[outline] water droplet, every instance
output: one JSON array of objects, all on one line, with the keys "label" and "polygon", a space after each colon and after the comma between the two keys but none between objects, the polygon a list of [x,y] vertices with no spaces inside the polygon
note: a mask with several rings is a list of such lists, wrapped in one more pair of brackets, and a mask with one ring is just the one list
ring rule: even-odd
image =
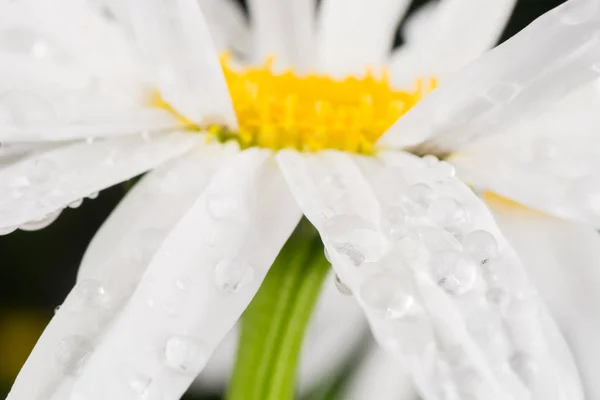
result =
[{"label": "water droplet", "polygon": [[37,32],[30,29],[14,28],[0,31],[0,49],[10,53],[24,55],[29,55],[39,59],[41,59],[47,56],[50,50],[50,46],[44,37]]},{"label": "water droplet", "polygon": [[430,272],[432,279],[436,282],[448,292],[454,294],[463,294],[472,288],[476,280],[476,268],[473,262],[467,258],[460,252],[452,250],[446,250],[434,254],[431,261]]},{"label": "water droplet", "polygon": [[19,227],[21,230],[28,231],[34,231],[43,229],[52,224],[59,216],[62,210],[58,210],[49,214],[41,219],[23,224]]},{"label": "water droplet", "polygon": [[335,285],[338,291],[342,294],[348,296],[352,296],[352,292],[350,288],[340,280],[339,276],[336,273],[334,280]]},{"label": "water droplet", "polygon": [[6,227],[0,227],[0,236],[5,235],[7,235],[13,232],[17,229],[18,229],[18,226],[8,226]]},{"label": "water droplet", "polygon": [[107,299],[106,290],[102,283],[94,279],[85,279],[78,282],[75,288],[75,293],[79,301],[83,306],[92,307],[96,307],[105,306]]},{"label": "water droplet", "polygon": [[434,197],[434,191],[429,185],[422,183],[411,185],[411,186],[407,188],[406,194],[408,198],[418,204],[425,209],[427,209],[431,203]]},{"label": "water droplet", "polygon": [[159,186],[161,191],[167,194],[180,194],[188,188],[187,180],[182,177],[181,173],[173,171],[168,171],[164,176],[160,182]]},{"label": "water droplet", "polygon": [[99,192],[94,192],[90,194],[87,197],[90,199],[95,199],[99,196]]},{"label": "water droplet", "polygon": [[246,222],[249,216],[246,208],[237,196],[230,195],[214,194],[208,196],[206,202],[208,212],[214,219],[227,222]]},{"label": "water droplet", "polygon": [[450,178],[454,178],[456,175],[456,170],[453,165],[449,163],[444,161],[440,161],[436,167],[435,166],[438,177],[438,180],[444,180]]},{"label": "water droplet", "polygon": [[93,349],[89,341],[82,336],[74,335],[65,338],[59,342],[55,355],[55,359],[64,374],[76,375],[81,371]]},{"label": "water droplet", "polygon": [[231,293],[235,293],[243,287],[252,282],[255,272],[251,265],[243,261],[239,261],[231,259],[227,259],[219,262],[216,266],[214,272],[214,277],[216,285],[222,290]]},{"label": "water droplet", "polygon": [[552,160],[556,158],[560,155],[560,148],[555,142],[550,139],[542,137],[539,137],[532,140],[530,144],[530,149],[531,161],[536,162],[540,162]]},{"label": "water droplet", "polygon": [[530,357],[526,355],[521,353],[517,353],[511,357],[509,362],[511,367],[519,377],[526,386],[532,387],[534,383],[537,370],[537,366],[534,362]]},{"label": "water droplet", "polygon": [[326,259],[330,264],[332,263],[329,252],[328,251],[326,247],[324,247],[324,255]]},{"label": "water droplet", "polygon": [[422,157],[422,160],[425,166],[429,167],[433,167],[437,165],[439,161],[439,160],[436,156],[432,155],[426,155]]},{"label": "water droplet", "polygon": [[170,368],[185,373],[195,374],[199,372],[206,363],[208,358],[204,344],[198,339],[187,336],[174,336],[168,339],[164,350],[164,354],[166,365]]},{"label": "water droplet", "polygon": [[518,84],[510,82],[499,82],[490,86],[486,92],[485,97],[493,103],[497,104],[501,104],[506,103],[512,100],[516,97],[520,90],[520,86]]},{"label": "water droplet", "polygon": [[190,291],[193,286],[193,283],[190,277],[181,277],[175,281],[175,285],[179,290],[184,291]]},{"label": "water droplet", "polygon": [[61,307],[61,305],[59,305],[55,307],[54,310],[54,314],[57,314],[59,311]]},{"label": "water droplet", "polygon": [[433,223],[454,234],[460,233],[466,224],[467,220],[467,211],[458,201],[450,197],[441,197],[434,200],[431,204],[427,211],[427,216],[431,219]]},{"label": "water droplet", "polygon": [[84,199],[83,198],[78,200],[77,200],[73,202],[68,205],[69,208],[76,208],[80,207],[83,203]]},{"label": "water droplet", "polygon": [[385,318],[394,319],[402,318],[407,315],[413,306],[415,301],[411,293],[406,287],[401,280],[386,274],[377,274],[367,278],[360,288],[360,296],[362,301],[369,307],[377,312],[385,314]]},{"label": "water droplet", "polygon": [[483,230],[471,231],[462,241],[464,251],[476,262],[480,264],[485,264],[498,255],[498,244],[495,238],[490,232]]},{"label": "water droplet", "polygon": [[387,250],[387,242],[385,238],[376,228],[372,223],[360,217],[347,215],[338,215],[331,218],[327,219],[323,225],[323,234],[332,244],[334,249],[337,253],[346,257],[354,266],[359,266],[367,262],[374,262],[380,260]]},{"label": "water droplet", "polygon": [[30,184],[35,185],[40,185],[49,182],[57,173],[58,168],[55,163],[51,160],[43,158],[38,158],[29,164],[29,168],[27,172],[27,179]]},{"label": "water droplet", "polygon": [[130,380],[129,385],[130,387],[137,396],[139,398],[144,400],[148,399],[150,392],[150,388],[153,380],[149,377],[144,375],[136,375]]},{"label": "water droplet", "polygon": [[14,126],[22,128],[41,127],[47,127],[53,124],[57,121],[57,116],[54,107],[48,100],[41,96],[28,91],[16,90],[7,93],[0,97],[0,113],[8,115],[9,120]]},{"label": "water droplet", "polygon": [[506,310],[510,301],[510,297],[508,293],[500,288],[490,288],[486,295],[487,300],[493,305],[497,307],[502,311]]}]

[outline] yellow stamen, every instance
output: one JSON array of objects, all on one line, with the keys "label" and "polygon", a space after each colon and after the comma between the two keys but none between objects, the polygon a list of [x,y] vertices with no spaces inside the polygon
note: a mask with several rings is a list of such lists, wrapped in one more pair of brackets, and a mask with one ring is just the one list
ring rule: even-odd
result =
[{"label": "yellow stamen", "polygon": [[178,113],[158,95],[153,100],[153,105],[167,110],[176,116],[182,124],[191,129],[206,130],[210,136],[220,141],[237,140],[243,148],[257,146],[274,149],[293,148],[303,151],[317,151],[325,149],[335,149],[356,153],[369,154],[374,151],[374,143],[394,122],[437,86],[436,79],[418,80],[412,90],[397,90],[391,86],[388,70],[383,70],[379,78],[370,69],[363,78],[351,77],[340,80],[317,74],[299,75],[290,70],[277,73],[273,71],[273,58],[267,59],[263,65],[238,70],[230,65],[228,56],[224,54],[221,58],[221,64],[239,124],[239,131],[234,132],[223,126],[206,125],[202,126],[195,125]]}]

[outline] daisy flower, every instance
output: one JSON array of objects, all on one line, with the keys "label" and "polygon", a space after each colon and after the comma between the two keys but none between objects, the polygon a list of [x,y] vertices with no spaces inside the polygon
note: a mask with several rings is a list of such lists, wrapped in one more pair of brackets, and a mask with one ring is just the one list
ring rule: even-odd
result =
[{"label": "daisy flower", "polygon": [[[355,295],[380,346],[403,364],[425,399],[581,399],[594,396],[595,346],[588,324],[576,312],[598,296],[585,290],[565,300],[562,277],[574,278],[562,264],[581,256],[579,268],[589,274],[599,217],[594,120],[586,113],[595,99],[599,49],[600,1],[571,0],[539,19],[514,38],[475,61],[477,53],[493,42],[514,2],[444,1],[426,25],[433,26],[436,34],[416,40],[395,57],[389,72],[379,70],[385,63],[396,21],[409,2],[325,0],[318,31],[313,28],[313,2],[251,1],[253,48],[238,59],[218,56],[196,0],[138,0],[102,3],[99,12],[82,0],[62,0],[61,7],[41,1],[4,2],[0,20],[2,34],[0,138],[11,159],[0,171],[0,229],[7,233],[15,229],[38,229],[51,223],[63,208],[77,205],[100,190],[155,168],[136,185],[99,231],[82,262],[78,282],[38,342],[10,392],[8,399],[178,399],[257,293],[252,305],[264,303],[277,315],[277,300],[261,296],[271,281],[267,272],[278,256],[291,261],[288,275],[303,276],[299,262],[320,267],[313,257],[315,245],[294,233],[303,214],[318,231],[341,286]],[[460,50],[446,46],[461,39],[461,15],[478,19],[477,39]],[[572,354],[526,273],[526,264],[574,345]],[[212,27],[216,44],[232,44],[227,27]],[[403,91],[390,82],[403,82],[416,70],[423,76]],[[560,234],[575,238],[587,254],[563,246]],[[496,208],[501,229],[478,193],[488,193],[487,202]],[[506,197],[543,213],[543,217],[509,204]],[[305,281],[296,293],[312,296],[315,288]],[[231,398],[262,398],[248,385],[249,395],[234,393]],[[444,72],[469,60],[474,62],[450,76]],[[552,276],[543,280],[535,273],[551,265]],[[542,229],[553,246],[536,241]],[[293,393],[270,392],[271,398],[289,398]],[[372,30],[357,30],[365,21]],[[256,63],[272,52],[277,57]]]}]

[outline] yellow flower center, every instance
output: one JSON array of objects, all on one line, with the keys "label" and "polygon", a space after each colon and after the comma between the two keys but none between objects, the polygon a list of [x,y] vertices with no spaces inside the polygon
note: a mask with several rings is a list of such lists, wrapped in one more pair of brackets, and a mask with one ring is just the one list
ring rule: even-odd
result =
[{"label": "yellow flower center", "polygon": [[436,79],[418,79],[411,90],[396,90],[390,83],[387,71],[383,70],[378,76],[369,69],[364,77],[350,77],[340,80],[317,74],[298,75],[289,69],[277,74],[273,69],[273,60],[269,59],[261,65],[238,70],[230,65],[227,55],[221,57],[221,64],[238,121],[239,130],[234,132],[221,125],[207,124],[203,126],[195,124],[181,116],[159,96],[153,101],[154,105],[168,110],[175,115],[190,129],[206,131],[210,139],[222,141],[235,140],[244,148],[255,146],[273,149],[293,148],[302,151],[312,152],[327,149],[335,149],[354,153],[369,154],[373,152],[375,142],[394,122],[411,108],[437,85]]}]

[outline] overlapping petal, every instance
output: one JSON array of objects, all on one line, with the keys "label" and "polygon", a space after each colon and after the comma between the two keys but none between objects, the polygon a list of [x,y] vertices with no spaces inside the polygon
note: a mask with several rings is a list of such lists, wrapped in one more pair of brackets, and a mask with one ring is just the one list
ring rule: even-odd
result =
[{"label": "overlapping petal", "polygon": [[268,151],[256,149],[242,152],[213,176],[206,190],[166,238],[147,269],[127,305],[99,344],[92,353],[74,387],[74,393],[89,399],[128,399],[137,394],[151,398],[178,399],[202,369],[210,355],[233,326],[254,295],[279,251],[297,224],[301,215]]},{"label": "overlapping petal", "polygon": [[364,74],[366,67],[381,67],[385,62],[391,50],[397,27],[409,4],[409,0],[379,0],[368,2],[360,0],[324,0],[320,10],[319,29],[317,40],[317,65],[319,70],[337,77],[342,77],[349,74]]},{"label": "overlapping petal", "polygon": [[[417,158],[401,153],[384,155],[384,167],[374,160],[362,159],[360,169],[348,155],[332,152],[306,157],[284,151],[277,154],[277,159],[303,211],[319,231],[333,261],[333,267],[343,281],[358,297],[379,343],[403,362],[425,398],[439,399],[443,392],[464,395],[486,395],[490,398],[504,399],[511,396],[517,399],[582,398],[576,369],[567,347],[528,280],[519,260],[499,231],[487,209],[465,185],[451,176],[447,164],[429,166]],[[528,361],[540,368],[533,384],[522,367]],[[423,197],[423,188],[422,184],[428,185],[430,198]],[[430,202],[425,215],[421,213],[422,202]],[[479,253],[480,247],[490,249],[489,243],[496,251]],[[391,237],[384,236],[385,229]]]},{"label": "overlapping petal", "polygon": [[255,53],[252,61],[259,63],[269,56],[274,56],[278,66],[288,66],[300,71],[304,71],[314,67],[315,51],[315,34],[316,0],[250,0],[248,4],[255,38]]},{"label": "overlapping petal", "polygon": [[254,32],[249,27],[243,12],[236,2],[229,0],[198,0],[207,25],[216,49],[220,52],[224,51],[228,51],[232,52],[248,61],[253,54],[253,49],[254,43],[253,38]]},{"label": "overlapping petal", "polygon": [[529,273],[559,324],[574,354],[584,381],[585,399],[594,399],[600,397],[600,387],[597,378],[600,367],[600,346],[597,339],[600,326],[598,314],[600,275],[600,238],[597,231],[582,225],[574,224],[539,213],[492,200],[488,202],[492,209],[500,227],[523,260]]},{"label": "overlapping petal", "polygon": [[222,149],[215,146],[208,146],[149,173],[134,187],[107,220],[93,240],[85,255],[79,272],[78,283],[66,299],[43,334],[21,371],[7,399],[13,400],[39,398],[51,398],[55,393],[69,392],[84,361],[128,300],[150,261],[164,239],[200,195],[214,172],[232,153],[231,149]]},{"label": "overlapping petal", "polygon": [[25,159],[0,170],[0,229],[4,233],[8,233],[20,227],[24,229],[39,229],[49,224],[66,207],[117,183],[130,179],[190,150],[203,141],[202,136],[182,133],[154,135],[135,135],[99,140],[91,143],[81,142],[49,149],[28,155]]},{"label": "overlapping petal", "polygon": [[594,0],[571,0],[539,18],[517,35],[483,56],[454,75],[404,116],[380,139],[380,145],[389,148],[398,148],[420,145],[423,152],[448,153],[458,149],[482,137],[505,133],[516,123],[533,115],[538,111],[562,99],[565,95],[598,78],[598,72],[596,68],[600,43],[597,39],[597,26],[600,19],[600,3]]},{"label": "overlapping petal", "polygon": [[489,2],[474,0],[443,0],[436,4],[427,4],[414,18],[414,22],[408,25],[405,34],[406,44],[392,56],[390,70],[393,80],[398,83],[409,83],[417,76],[435,76],[442,80],[451,75],[495,45],[503,30],[517,0],[505,0]]},{"label": "overlapping petal", "polygon": [[594,83],[569,96],[539,116],[516,126],[506,133],[481,140],[469,145],[453,154],[449,161],[456,165],[462,178],[484,190],[489,190],[533,208],[581,223],[600,227],[600,137],[597,133],[600,125],[600,116],[590,110],[600,106],[600,93],[598,85]]},{"label": "overlapping petal", "polygon": [[174,119],[160,110],[153,110],[148,107],[149,93],[154,89],[148,82],[149,77],[132,40],[122,29],[93,12],[85,0],[65,0],[60,8],[48,2],[26,0],[17,2],[3,2],[0,8],[0,141],[34,141],[75,139],[84,137],[134,133],[152,129],[156,130],[175,127]]},{"label": "overlapping petal", "polygon": [[234,130],[237,126],[237,120],[215,49],[199,5],[197,0],[130,0],[130,12],[134,33],[138,44],[154,68],[154,74],[160,95],[182,115],[198,124],[217,123],[227,124]]}]

